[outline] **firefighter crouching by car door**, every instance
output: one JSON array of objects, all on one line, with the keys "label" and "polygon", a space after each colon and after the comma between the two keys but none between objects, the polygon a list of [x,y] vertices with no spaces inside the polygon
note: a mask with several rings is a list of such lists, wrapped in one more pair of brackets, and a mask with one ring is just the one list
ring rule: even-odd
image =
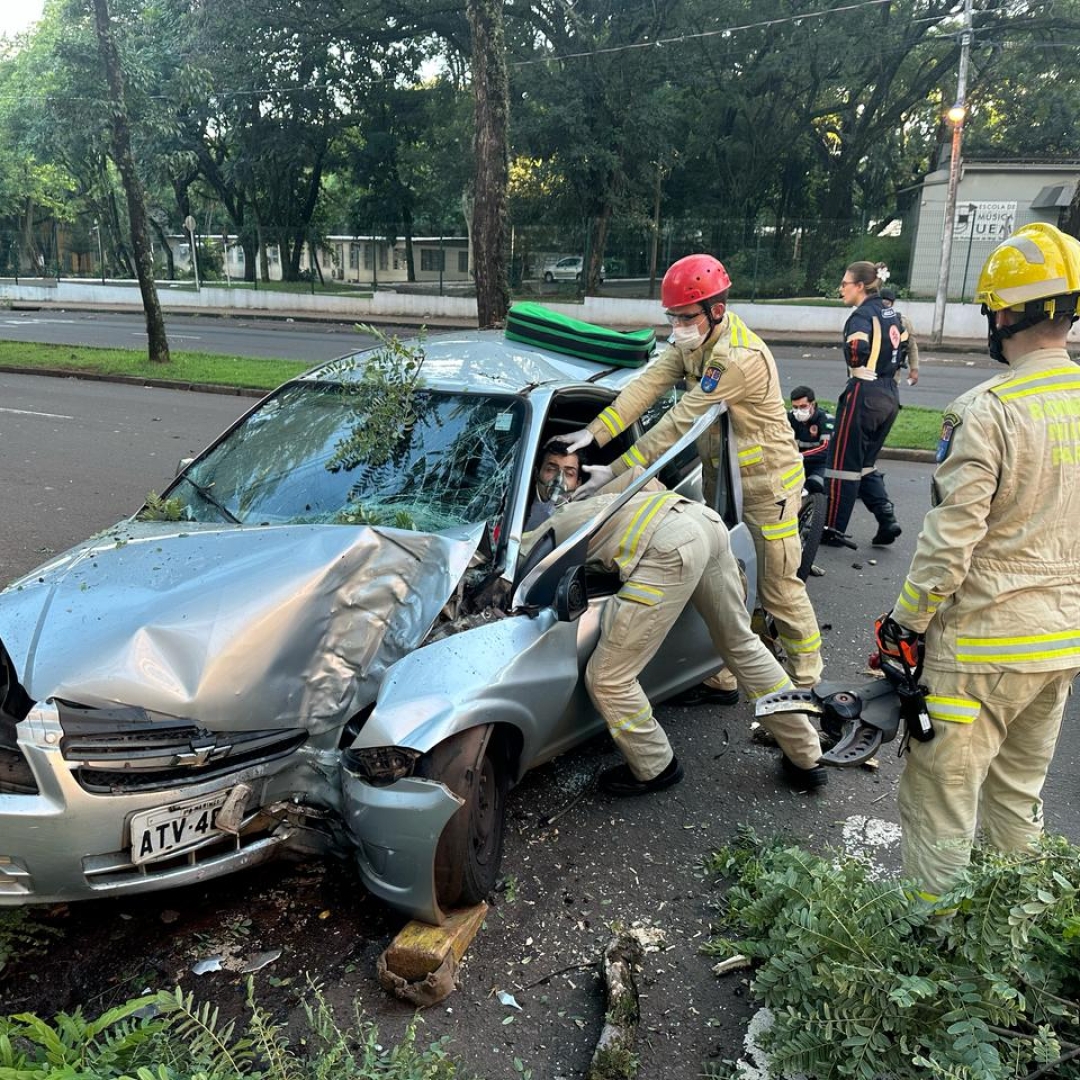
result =
[{"label": "firefighter crouching by car door", "polygon": [[1042,791],[1072,683],[1080,667],[1080,369],[1065,349],[1080,293],[1080,242],[1047,223],[1023,226],[991,254],[980,275],[976,294],[990,323],[989,354],[1012,369],[966,392],[946,411],[929,511],[902,591],[878,632],[879,649],[887,656],[923,654],[927,704],[935,735],[929,742],[911,742],[899,788],[905,875],[915,879],[931,901],[953,885],[969,861],[977,820],[992,846],[1008,852],[1028,848],[1043,831]]},{"label": "firefighter crouching by car door", "polygon": [[[659,791],[680,781],[684,773],[637,677],[654,656],[688,601],[692,602],[706,624],[715,649],[753,699],[792,686],[791,679],[752,630],[744,598],[744,582],[721,517],[702,503],[692,502],[652,481],[607,521],[589,541],[588,559],[619,575],[623,587],[605,605],[598,642],[585,670],[587,691],[626,761],[600,774],[600,787],[610,794],[624,796]],[[825,767],[817,764],[821,751],[819,736],[806,713],[777,713],[763,722],[783,749],[782,772],[791,784],[805,788],[820,787],[827,777]],[[640,474],[640,469],[630,469],[590,498],[577,498],[556,508],[541,526],[523,537],[522,554],[550,527],[558,544],[595,516]],[[564,445],[549,444],[564,462],[579,467],[573,472],[563,470],[567,489],[572,493],[582,470],[590,471],[577,452],[563,454]]]},{"label": "firefighter crouching by car door", "polygon": [[[725,304],[731,280],[722,264],[710,255],[698,254],[683,258],[670,267],[662,281],[662,300],[673,331],[673,344],[652,362],[585,428],[564,438],[574,450],[594,443],[601,448],[627,429],[663,394],[685,378],[688,389],[671,410],[609,468],[594,469],[597,486],[632,467],[652,463],[707,409],[721,400],[727,402],[737,443],[743,494],[743,518],[754,539],[759,568],[758,590],[762,604],[775,620],[794,683],[800,687],[813,687],[821,678],[820,630],[803,582],[797,575],[801,560],[798,514],[804,483],[804,468],[788,421],[775,362],[766,344]],[[721,451],[719,427],[714,427],[699,442],[707,503],[712,503]]]}]

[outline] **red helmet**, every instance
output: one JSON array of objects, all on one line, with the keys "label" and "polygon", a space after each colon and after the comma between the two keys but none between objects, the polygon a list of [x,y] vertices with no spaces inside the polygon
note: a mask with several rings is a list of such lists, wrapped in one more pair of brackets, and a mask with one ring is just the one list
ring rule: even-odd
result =
[{"label": "red helmet", "polygon": [[715,258],[706,254],[694,254],[676,261],[667,271],[662,282],[661,297],[664,307],[670,309],[710,299],[730,288],[731,280],[724,266]]}]

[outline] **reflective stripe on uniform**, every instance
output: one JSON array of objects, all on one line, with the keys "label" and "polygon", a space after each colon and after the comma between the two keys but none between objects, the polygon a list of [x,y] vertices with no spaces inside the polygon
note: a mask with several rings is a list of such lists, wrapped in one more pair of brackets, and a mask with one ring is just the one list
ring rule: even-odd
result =
[{"label": "reflective stripe on uniform", "polygon": [[755,333],[734,313],[729,312],[730,340],[733,345],[746,348],[764,348],[764,341]]},{"label": "reflective stripe on uniform", "polygon": [[652,719],[652,705],[646,704],[643,708],[631,715],[609,725],[609,730],[613,737],[633,732]]},{"label": "reflective stripe on uniform", "polygon": [[805,482],[805,470],[801,460],[796,466],[781,475],[781,483],[782,489],[786,492],[790,492],[794,490],[801,490]]},{"label": "reflective stripe on uniform", "polygon": [[991,392],[1001,400],[1005,401],[1059,391],[1080,389],[1080,372],[1074,364],[1069,366],[1012,378],[998,386],[991,388]]},{"label": "reflective stripe on uniform", "polygon": [[929,716],[934,720],[959,723],[971,723],[978,719],[981,709],[981,704],[977,700],[933,695],[928,695],[925,699]]},{"label": "reflective stripe on uniform", "polygon": [[642,536],[648,526],[656,515],[665,504],[682,498],[677,493],[663,492],[652,497],[640,506],[630,522],[620,541],[618,551],[614,560],[618,566],[623,567],[633,559]]},{"label": "reflective stripe on uniform", "polygon": [[901,593],[894,604],[894,609],[899,608],[913,614],[934,614],[945,598],[944,595],[918,589],[909,580],[905,580]]},{"label": "reflective stripe on uniform", "polygon": [[862,472],[848,471],[826,468],[824,472],[825,477],[833,479],[848,480],[852,480],[857,481],[862,479]]},{"label": "reflective stripe on uniform", "polygon": [[664,598],[664,591],[653,586],[635,582],[631,580],[624,583],[617,595],[622,599],[648,606],[654,606]]},{"label": "reflective stripe on uniform", "polygon": [[598,418],[608,430],[612,437],[618,436],[625,430],[626,425],[614,408],[609,406],[600,413]]},{"label": "reflective stripe on uniform", "polygon": [[782,680],[773,686],[759,691],[749,693],[750,701],[754,701],[761,697],[784,690],[793,689],[793,684],[789,678],[785,676]]},{"label": "reflective stripe on uniform", "polygon": [[821,645],[821,637],[820,632],[816,632],[809,637],[797,640],[788,638],[780,634],[779,639],[785,651],[791,654],[804,654],[813,653],[819,650]]},{"label": "reflective stripe on uniform", "polygon": [[745,468],[751,465],[762,463],[764,457],[763,448],[759,445],[754,445],[738,451],[738,460],[740,468]]},{"label": "reflective stripe on uniform", "polygon": [[636,466],[645,466],[647,462],[645,457],[639,449],[634,445],[621,456],[620,460],[629,468]]},{"label": "reflective stripe on uniform", "polygon": [[879,318],[875,315],[872,319],[874,330],[872,346],[865,366],[876,374],[877,372],[877,364],[880,357],[883,332]]},{"label": "reflective stripe on uniform", "polygon": [[768,541],[782,540],[798,534],[798,518],[794,517],[775,523],[760,525],[761,532],[764,539]]},{"label": "reflective stripe on uniform", "polygon": [[1052,659],[1073,659],[1080,663],[1080,631],[1071,630],[1054,633],[1008,637],[958,637],[956,659],[960,662],[973,663],[1026,661]]}]

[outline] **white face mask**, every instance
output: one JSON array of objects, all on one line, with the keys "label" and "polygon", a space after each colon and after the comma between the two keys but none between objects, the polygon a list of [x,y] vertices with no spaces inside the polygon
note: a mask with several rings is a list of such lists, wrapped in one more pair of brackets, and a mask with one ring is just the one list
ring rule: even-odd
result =
[{"label": "white face mask", "polygon": [[695,350],[705,342],[706,334],[699,330],[696,324],[685,326],[674,326],[672,339],[675,346],[681,350]]},{"label": "white face mask", "polygon": [[800,422],[805,422],[809,420],[813,414],[813,409],[808,407],[806,408],[799,408],[793,409],[793,415],[796,420]]}]

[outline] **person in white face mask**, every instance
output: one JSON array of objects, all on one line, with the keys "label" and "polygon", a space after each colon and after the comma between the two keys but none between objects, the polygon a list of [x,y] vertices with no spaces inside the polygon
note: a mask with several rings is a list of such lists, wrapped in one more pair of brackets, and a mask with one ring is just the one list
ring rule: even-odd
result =
[{"label": "person in white face mask", "polygon": [[[708,254],[695,254],[675,262],[663,277],[661,296],[672,332],[671,346],[647,366],[587,427],[562,438],[569,452],[594,444],[601,448],[625,431],[661,396],[683,379],[689,389],[660,421],[610,466],[591,466],[588,481],[574,493],[575,502],[632,467],[650,465],[717,401],[727,402],[736,439],[743,492],[743,518],[756,542],[760,602],[775,618],[793,682],[800,687],[814,686],[821,678],[820,631],[804,585],[797,575],[802,556],[797,519],[806,475],[788,418],[775,362],[766,344],[726,304],[731,281],[722,263]],[[733,704],[738,701],[738,686],[722,675],[673,701],[684,704]],[[707,502],[712,503],[720,465],[721,435],[714,428],[699,440]],[[800,788],[818,787],[827,781],[826,768],[784,758],[784,774],[791,783]]]},{"label": "person in white face mask", "polygon": [[796,386],[791,393],[791,408],[788,413],[788,418],[794,433],[797,445],[802,455],[808,487],[817,486],[817,490],[825,491],[824,471],[826,466],[828,443],[834,428],[834,418],[817,404],[815,391],[808,386]]}]

